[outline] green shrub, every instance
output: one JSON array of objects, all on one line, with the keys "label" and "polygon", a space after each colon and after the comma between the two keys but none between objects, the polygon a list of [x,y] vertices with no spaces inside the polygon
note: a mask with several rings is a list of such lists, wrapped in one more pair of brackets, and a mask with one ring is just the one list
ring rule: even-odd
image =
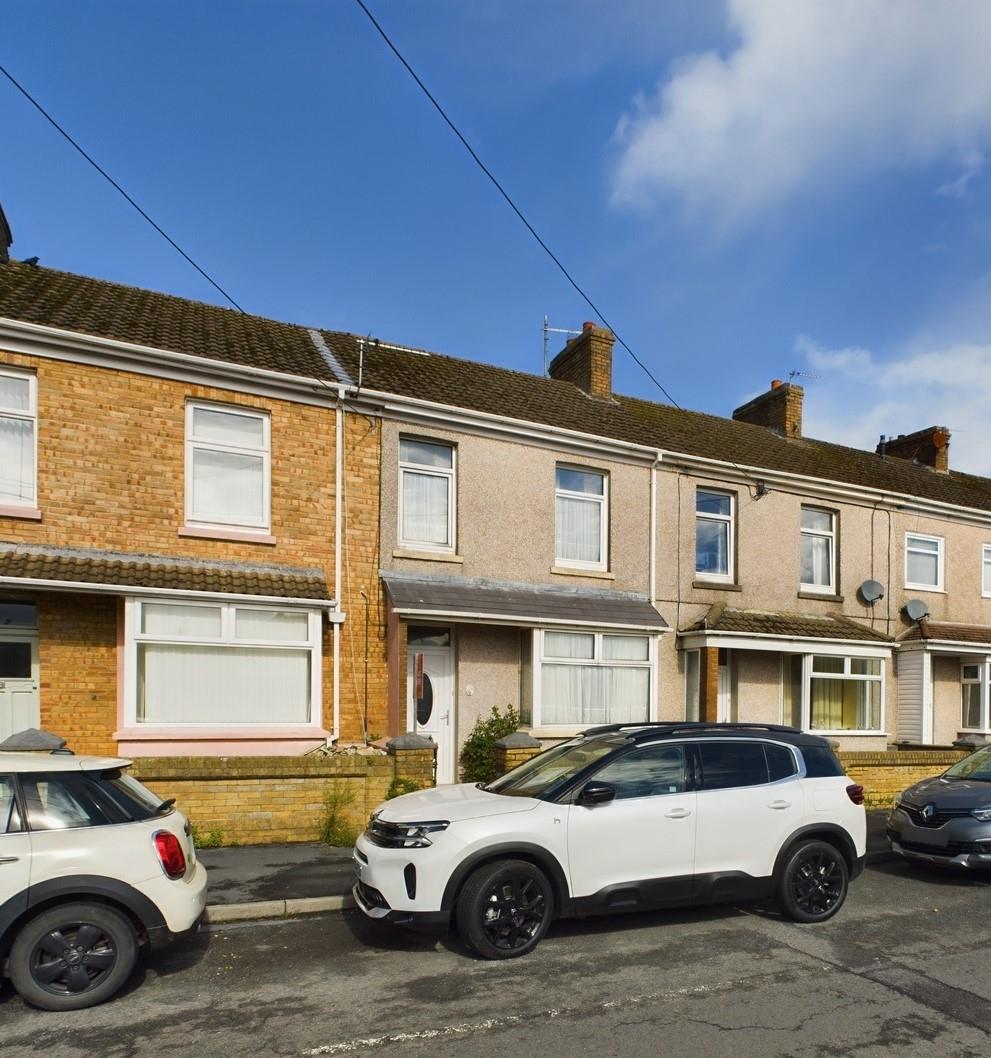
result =
[{"label": "green shrub", "polygon": [[345,809],[355,801],[355,793],[345,782],[333,781],[324,795],[325,810],[320,825],[320,840],[328,845],[340,847],[348,847],[353,846],[358,835],[357,829],[345,814]]},{"label": "green shrub", "polygon": [[495,743],[500,739],[517,731],[520,721],[519,713],[510,704],[502,714],[496,706],[492,706],[491,715],[479,717],[471,733],[465,741],[460,757],[462,772],[462,782],[490,782],[501,774],[496,758]]},{"label": "green shrub", "polygon": [[195,824],[191,824],[190,831],[195,848],[199,849],[210,848],[217,848],[224,845],[224,837],[223,830],[219,828],[212,828],[204,834]]},{"label": "green shrub", "polygon": [[424,788],[423,785],[411,779],[400,777],[396,777],[391,783],[386,796],[387,800],[409,793],[415,792]]}]

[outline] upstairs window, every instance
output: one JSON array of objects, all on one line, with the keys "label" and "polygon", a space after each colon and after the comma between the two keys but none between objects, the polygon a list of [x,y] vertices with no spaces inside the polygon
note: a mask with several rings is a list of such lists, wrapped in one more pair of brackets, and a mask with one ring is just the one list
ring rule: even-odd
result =
[{"label": "upstairs window", "polygon": [[603,473],[575,467],[557,466],[556,471],[555,510],[555,558],[557,565],[603,570],[607,567],[607,527],[608,521],[607,476]]},{"label": "upstairs window", "polygon": [[986,597],[991,597],[991,545],[985,544],[982,549],[982,594]]},{"label": "upstairs window", "polygon": [[942,537],[908,533],[905,538],[906,542],[905,549],[905,588],[940,591],[944,589],[944,542]]},{"label": "upstairs window", "polygon": [[401,545],[427,550],[455,550],[455,449],[449,445],[412,438],[400,439],[400,472],[399,535]]},{"label": "upstairs window", "polygon": [[267,532],[270,527],[270,419],[266,413],[189,402],[186,419],[186,523]]},{"label": "upstairs window", "polygon": [[696,493],[696,574],[701,579],[732,582],[735,574],[733,549],[734,535],[734,496],[730,493],[720,492],[699,488]]},{"label": "upstairs window", "polygon": [[801,569],[801,588],[806,591],[833,595],[836,591],[835,564],[835,514],[827,510],[802,506],[801,511],[800,551]]},{"label": "upstairs window", "polygon": [[37,503],[36,480],[37,417],[37,379],[33,374],[3,367],[0,371],[0,503],[34,508]]}]

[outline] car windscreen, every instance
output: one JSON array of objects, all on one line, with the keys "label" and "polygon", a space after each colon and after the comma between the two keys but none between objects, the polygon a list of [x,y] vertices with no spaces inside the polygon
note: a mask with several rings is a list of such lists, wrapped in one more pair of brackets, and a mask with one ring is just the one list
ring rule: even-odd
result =
[{"label": "car windscreen", "polygon": [[483,788],[489,792],[522,797],[538,797],[552,786],[573,776],[627,743],[628,739],[618,737],[571,740],[538,755]]},{"label": "car windscreen", "polygon": [[975,781],[991,782],[991,745],[978,750],[951,767],[944,774],[944,778],[951,779],[965,779]]}]

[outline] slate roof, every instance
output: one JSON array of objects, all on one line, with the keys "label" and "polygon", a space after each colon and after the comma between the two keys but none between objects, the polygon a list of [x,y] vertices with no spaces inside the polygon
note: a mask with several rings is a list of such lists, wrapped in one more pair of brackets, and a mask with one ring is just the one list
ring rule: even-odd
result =
[{"label": "slate roof", "polygon": [[479,615],[495,620],[521,624],[554,621],[592,623],[602,626],[663,629],[668,627],[667,623],[644,596],[501,582],[470,578],[445,577],[441,578],[417,577],[391,572],[381,572],[382,578],[394,609],[401,615],[414,618],[418,615],[431,614],[456,618],[463,615]]},{"label": "slate roof", "polygon": [[289,598],[330,600],[326,579],[321,569],[201,560],[157,555],[21,544],[0,541],[0,577],[79,584],[119,585],[123,588],[147,588]]},{"label": "slate roof", "polygon": [[[366,339],[361,372],[363,387],[671,451],[915,496],[954,505],[991,511],[991,480],[953,471],[944,474],[902,459],[807,438],[786,438],[759,426],[616,394],[612,400],[593,400],[573,384],[464,359],[388,346]],[[0,316],[237,364],[333,381],[336,377],[306,328],[177,297],[41,267],[12,262],[0,265]],[[359,336],[325,329],[320,332],[328,348],[354,380],[359,376]],[[877,423],[878,429],[897,428],[904,424]]]},{"label": "slate roof", "polygon": [[774,612],[746,609],[732,609],[716,603],[706,615],[682,631],[682,634],[704,632],[731,632],[792,638],[857,640],[865,642],[891,644],[890,638],[862,623],[842,616],[787,612]]},{"label": "slate roof", "polygon": [[991,627],[924,620],[914,625],[900,636],[902,642],[916,641],[953,641],[986,645],[991,643]]}]

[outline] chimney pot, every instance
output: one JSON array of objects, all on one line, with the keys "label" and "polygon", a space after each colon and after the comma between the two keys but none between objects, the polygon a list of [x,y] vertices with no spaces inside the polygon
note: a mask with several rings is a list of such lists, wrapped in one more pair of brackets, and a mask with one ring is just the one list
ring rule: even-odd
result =
[{"label": "chimney pot", "polygon": [[773,390],[780,388],[783,384],[782,380],[778,379],[771,380],[770,388]]},{"label": "chimney pot", "polygon": [[939,472],[949,472],[948,452],[951,434],[945,426],[932,426],[922,430],[885,439],[883,435],[876,449],[877,454],[901,459],[921,465],[927,466]]}]

